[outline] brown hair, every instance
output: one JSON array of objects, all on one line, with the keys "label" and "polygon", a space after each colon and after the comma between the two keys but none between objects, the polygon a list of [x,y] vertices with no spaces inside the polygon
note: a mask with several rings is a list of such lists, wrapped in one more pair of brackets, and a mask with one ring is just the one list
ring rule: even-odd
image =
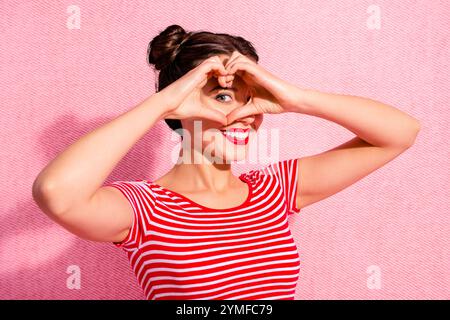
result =
[{"label": "brown hair", "polygon": [[[158,84],[155,89],[157,93],[181,77],[190,70],[196,67],[203,61],[211,56],[223,54],[231,55],[235,50],[257,62],[259,58],[252,43],[239,36],[222,33],[213,33],[201,30],[196,32],[187,32],[180,26],[175,24],[168,27],[149,42],[147,53],[148,61],[149,65],[154,65],[154,69],[159,71]],[[173,130],[182,128],[181,121],[177,119],[164,119],[167,125]]]}]

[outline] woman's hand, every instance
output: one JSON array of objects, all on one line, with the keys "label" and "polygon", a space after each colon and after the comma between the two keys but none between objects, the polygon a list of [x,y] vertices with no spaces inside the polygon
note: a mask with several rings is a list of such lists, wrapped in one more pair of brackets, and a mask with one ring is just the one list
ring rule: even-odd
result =
[{"label": "woman's hand", "polygon": [[[241,107],[235,109],[227,115],[228,123],[232,123],[235,119],[246,117],[253,114],[269,113],[274,114],[286,112],[294,112],[298,110],[300,94],[300,89],[293,85],[276,77],[264,69],[251,59],[243,55],[238,51],[234,51],[228,62],[225,66],[228,75],[238,75],[251,87],[252,95],[252,102]],[[227,82],[227,86],[231,88],[232,80]]]},{"label": "woman's hand", "polygon": [[222,62],[218,56],[214,56],[206,59],[196,67],[192,69],[184,75],[159,92],[164,97],[167,102],[167,111],[164,118],[169,119],[203,118],[218,122],[223,125],[227,125],[227,118],[225,114],[219,111],[203,105],[200,98],[202,89],[207,83],[209,79],[213,76],[217,77],[220,84],[224,87],[226,86],[227,72]]}]

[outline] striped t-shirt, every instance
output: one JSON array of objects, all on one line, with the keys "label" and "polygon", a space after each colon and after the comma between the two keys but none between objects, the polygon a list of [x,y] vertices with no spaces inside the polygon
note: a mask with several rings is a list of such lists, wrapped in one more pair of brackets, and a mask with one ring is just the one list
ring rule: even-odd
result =
[{"label": "striped t-shirt", "polygon": [[300,263],[298,251],[288,225],[288,214],[301,212],[296,205],[298,159],[290,159],[273,163],[260,169],[243,173],[238,177],[248,185],[248,196],[244,203],[232,208],[222,209],[208,208],[178,193],[165,188],[149,180],[123,181],[112,182],[106,185],[118,188],[132,205],[134,214],[131,228],[125,239],[118,243],[112,243],[126,252],[131,266],[147,300],[174,299],[224,300],[267,299],[294,299],[295,291],[300,269]]}]

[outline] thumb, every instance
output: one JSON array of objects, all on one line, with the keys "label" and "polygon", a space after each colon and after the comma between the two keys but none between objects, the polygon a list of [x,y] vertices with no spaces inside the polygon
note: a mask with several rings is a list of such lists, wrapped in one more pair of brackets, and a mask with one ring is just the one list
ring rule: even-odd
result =
[{"label": "thumb", "polygon": [[223,125],[227,125],[227,119],[226,115],[219,111],[211,108],[205,107],[201,107],[199,111],[198,117],[207,119],[218,122]]},{"label": "thumb", "polygon": [[228,124],[233,122],[237,119],[244,118],[249,116],[258,114],[259,113],[254,104],[247,104],[245,105],[237,108],[232,111],[226,116]]}]

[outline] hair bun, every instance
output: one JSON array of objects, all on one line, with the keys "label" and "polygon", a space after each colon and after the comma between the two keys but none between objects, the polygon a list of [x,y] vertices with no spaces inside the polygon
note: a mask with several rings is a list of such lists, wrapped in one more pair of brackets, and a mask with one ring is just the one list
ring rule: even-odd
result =
[{"label": "hair bun", "polygon": [[171,25],[150,41],[147,52],[148,63],[154,65],[156,70],[160,70],[172,62],[175,58],[178,51],[179,46],[187,39],[189,34],[180,26],[175,24]]}]

